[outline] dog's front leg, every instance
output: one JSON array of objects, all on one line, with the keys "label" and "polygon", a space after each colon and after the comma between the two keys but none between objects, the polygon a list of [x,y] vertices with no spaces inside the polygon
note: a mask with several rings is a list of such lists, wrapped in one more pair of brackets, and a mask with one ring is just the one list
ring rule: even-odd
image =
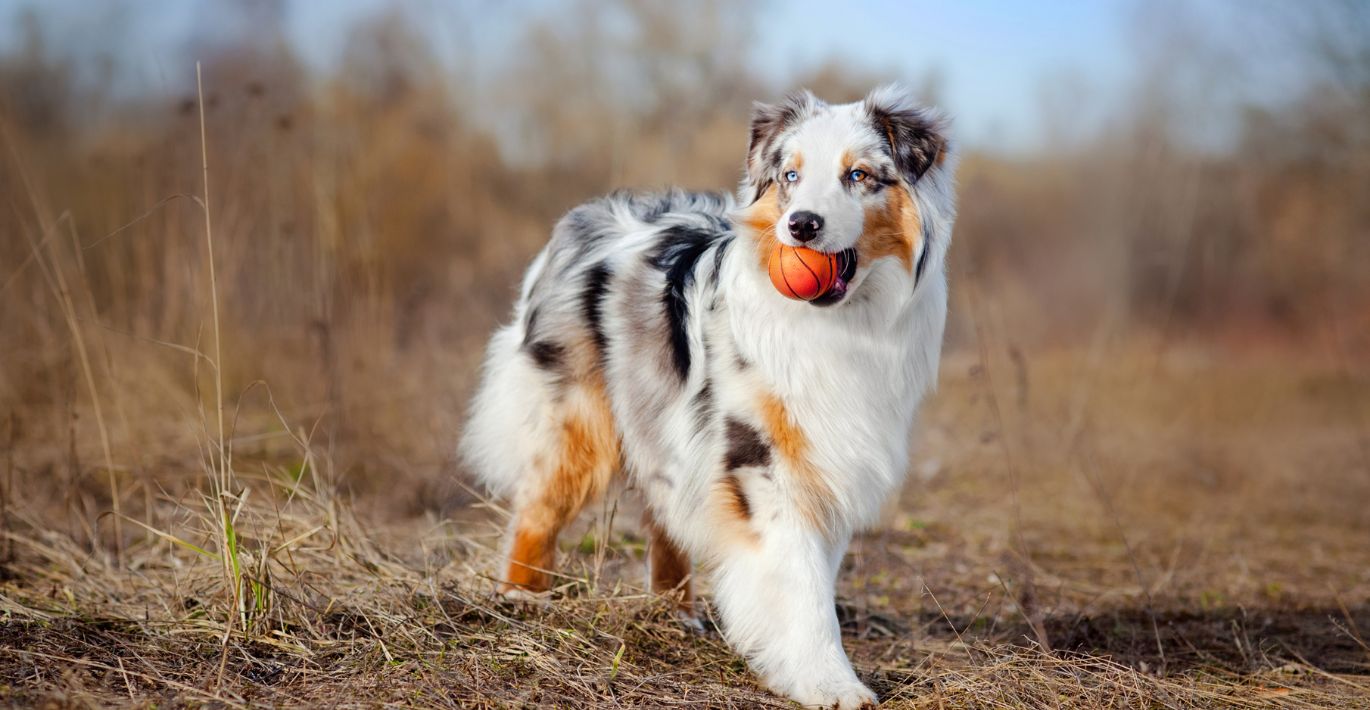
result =
[{"label": "dog's front leg", "polygon": [[800,525],[782,526],[777,522],[764,530],[753,545],[736,545],[720,560],[715,581],[715,594],[727,638],[771,690],[808,706],[856,708],[876,702],[876,695],[858,680],[843,649],[834,605],[835,563],[845,551],[848,534],[835,541]]}]

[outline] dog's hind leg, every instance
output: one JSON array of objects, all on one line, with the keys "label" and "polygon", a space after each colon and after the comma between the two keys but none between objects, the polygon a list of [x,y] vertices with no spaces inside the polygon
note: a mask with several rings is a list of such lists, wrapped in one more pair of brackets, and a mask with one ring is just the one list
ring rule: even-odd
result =
[{"label": "dog's hind leg", "polygon": [[688,555],[667,533],[657,522],[648,507],[643,514],[643,525],[648,538],[648,578],[651,591],[655,593],[676,596],[676,615],[683,623],[696,630],[704,629],[698,619],[692,587],[691,561]]},{"label": "dog's hind leg", "polygon": [[587,503],[603,493],[620,465],[620,447],[602,374],[595,367],[592,349],[526,344],[521,325],[498,330],[491,343],[480,388],[474,398],[461,449],[464,459],[490,491],[511,501],[513,512],[506,550],[507,563],[500,580],[500,592],[541,592],[550,588],[557,536]]},{"label": "dog's hind leg", "polygon": [[515,508],[510,535],[507,567],[500,591],[507,594],[515,591],[542,592],[551,587],[557,537],[587,503],[601,495],[620,466],[619,444],[604,386],[597,376],[586,381],[568,385],[559,401],[549,409],[554,424],[546,442],[522,441],[509,442],[515,446],[532,446],[540,450],[531,458],[532,471],[520,481],[514,499]]}]

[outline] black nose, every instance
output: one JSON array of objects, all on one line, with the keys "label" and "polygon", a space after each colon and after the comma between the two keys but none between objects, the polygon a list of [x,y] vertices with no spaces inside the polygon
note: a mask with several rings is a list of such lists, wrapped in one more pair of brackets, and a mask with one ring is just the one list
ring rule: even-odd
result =
[{"label": "black nose", "polygon": [[790,218],[788,224],[790,232],[794,238],[802,242],[808,242],[817,237],[823,226],[824,222],[822,217],[810,211],[800,211],[793,214]]}]

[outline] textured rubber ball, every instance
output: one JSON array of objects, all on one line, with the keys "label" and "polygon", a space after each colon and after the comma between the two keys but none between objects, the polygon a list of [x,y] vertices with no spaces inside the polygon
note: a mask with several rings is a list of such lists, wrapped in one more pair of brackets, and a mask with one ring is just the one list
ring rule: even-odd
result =
[{"label": "textured rubber ball", "polygon": [[801,247],[793,247],[777,242],[769,260],[769,274],[772,284],[782,295],[795,300],[810,301],[822,296],[832,289],[838,274],[837,256]]}]

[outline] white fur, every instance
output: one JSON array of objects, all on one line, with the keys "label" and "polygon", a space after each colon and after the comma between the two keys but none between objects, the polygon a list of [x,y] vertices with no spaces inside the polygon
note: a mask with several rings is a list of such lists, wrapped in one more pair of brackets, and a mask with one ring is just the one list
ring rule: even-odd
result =
[{"label": "white fur", "polygon": [[790,216],[799,211],[809,211],[822,215],[826,222],[822,236],[805,246],[823,251],[835,252],[854,246],[862,231],[865,204],[867,200],[855,199],[843,188],[841,178],[847,167],[841,160],[846,151],[873,148],[873,137],[859,120],[860,104],[849,104],[835,107],[799,125],[785,143],[789,149],[803,153],[803,165],[796,170],[798,177],[789,207],[781,216],[777,233],[781,241],[792,246],[800,246],[801,242],[793,238],[786,229]]}]

